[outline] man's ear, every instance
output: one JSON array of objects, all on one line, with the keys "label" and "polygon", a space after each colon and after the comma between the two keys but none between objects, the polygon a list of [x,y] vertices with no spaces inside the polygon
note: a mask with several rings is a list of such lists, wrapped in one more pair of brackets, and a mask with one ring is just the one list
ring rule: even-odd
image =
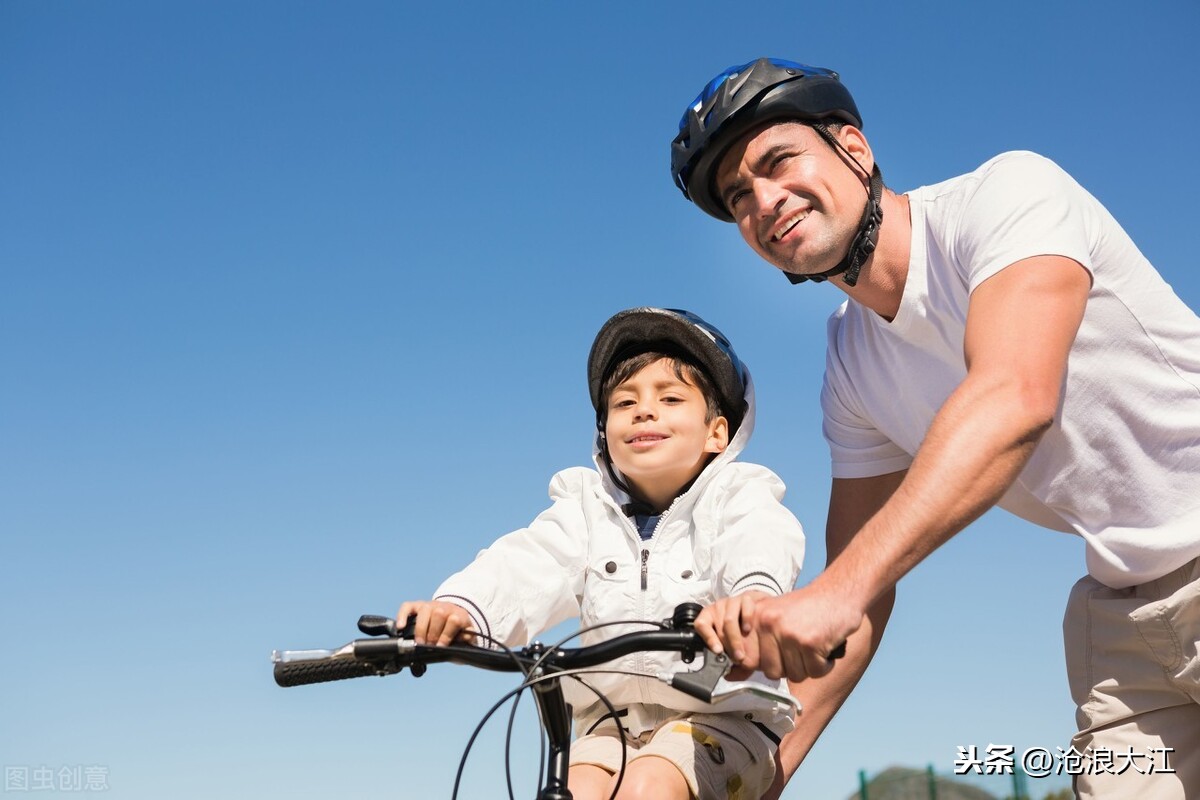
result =
[{"label": "man's ear", "polygon": [[864,171],[863,179],[865,183],[874,168],[874,161],[873,154],[868,141],[863,133],[859,128],[846,124],[834,133],[838,140]]},{"label": "man's ear", "polygon": [[709,423],[709,433],[706,441],[705,452],[718,454],[722,452],[727,448],[729,441],[729,427],[727,419],[723,416],[718,416]]}]

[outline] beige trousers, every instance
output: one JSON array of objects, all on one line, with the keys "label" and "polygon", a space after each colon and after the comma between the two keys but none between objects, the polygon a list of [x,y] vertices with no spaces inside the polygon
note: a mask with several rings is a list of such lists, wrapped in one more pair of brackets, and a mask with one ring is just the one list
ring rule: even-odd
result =
[{"label": "beige trousers", "polygon": [[1075,791],[1080,799],[1124,800],[1128,799],[1183,800],[1200,796],[1200,565],[1200,558],[1159,579],[1127,589],[1111,589],[1088,577],[1079,581],[1072,590],[1064,620],[1064,639],[1070,689],[1077,708],[1078,732],[1072,740],[1074,751],[1083,756],[1075,775]]},{"label": "beige trousers", "polygon": [[686,714],[665,722],[656,729],[623,744],[615,725],[607,725],[592,733],[581,737],[571,745],[570,764],[592,764],[615,774],[620,767],[622,746],[628,747],[627,761],[652,755],[664,758],[678,768],[688,784],[692,797],[701,800],[758,800],[769,787],[775,775],[775,747],[755,725],[735,713],[722,714]]}]

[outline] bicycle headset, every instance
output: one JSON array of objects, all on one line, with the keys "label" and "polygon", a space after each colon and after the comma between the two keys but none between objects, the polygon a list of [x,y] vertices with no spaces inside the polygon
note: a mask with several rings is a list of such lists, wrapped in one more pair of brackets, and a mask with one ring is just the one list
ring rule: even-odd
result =
[{"label": "bicycle headset", "polygon": [[722,414],[728,422],[731,439],[745,417],[746,409],[745,397],[748,374],[729,341],[718,329],[694,313],[680,309],[638,307],[619,312],[607,321],[596,336],[589,354],[587,368],[589,392],[596,415],[601,455],[610,474],[622,489],[628,489],[614,474],[605,436],[607,411],[601,395],[604,380],[619,362],[646,352],[661,351],[669,354],[681,354],[706,373],[713,385]]},{"label": "bicycle headset", "polygon": [[[795,121],[810,125],[831,147],[842,152],[853,164],[857,164],[827,128],[827,123],[846,123],[862,129],[862,118],[852,97],[835,71],[774,58],[762,58],[726,69],[711,80],[685,110],[672,145],[672,179],[685,196],[708,214],[727,223],[735,220],[721,200],[716,187],[716,174],[722,159],[736,141],[755,127],[769,122]],[[844,282],[854,287],[862,265],[875,249],[882,217],[881,199],[883,184],[877,164],[868,177],[868,198],[859,227],[843,261],[825,272],[807,275],[783,273],[794,284],[809,281],[820,282],[844,272]]]}]

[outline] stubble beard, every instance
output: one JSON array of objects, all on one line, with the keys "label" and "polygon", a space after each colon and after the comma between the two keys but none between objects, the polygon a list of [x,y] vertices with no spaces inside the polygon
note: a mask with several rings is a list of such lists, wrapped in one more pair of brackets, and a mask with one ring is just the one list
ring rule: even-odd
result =
[{"label": "stubble beard", "polygon": [[834,228],[828,224],[828,218],[814,212],[805,222],[813,221],[826,223],[821,229],[807,232],[799,250],[786,255],[776,253],[769,251],[766,260],[781,271],[795,275],[805,276],[823,273],[835,267],[845,258],[853,238],[856,226],[840,225]]}]

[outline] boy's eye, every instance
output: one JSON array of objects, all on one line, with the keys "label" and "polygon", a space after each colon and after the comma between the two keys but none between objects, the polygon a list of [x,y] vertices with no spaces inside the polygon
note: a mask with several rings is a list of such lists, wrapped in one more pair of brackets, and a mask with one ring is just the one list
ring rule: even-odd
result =
[{"label": "boy's eye", "polygon": [[627,398],[622,399],[614,400],[612,404],[613,408],[624,408],[634,405],[634,400]]}]

